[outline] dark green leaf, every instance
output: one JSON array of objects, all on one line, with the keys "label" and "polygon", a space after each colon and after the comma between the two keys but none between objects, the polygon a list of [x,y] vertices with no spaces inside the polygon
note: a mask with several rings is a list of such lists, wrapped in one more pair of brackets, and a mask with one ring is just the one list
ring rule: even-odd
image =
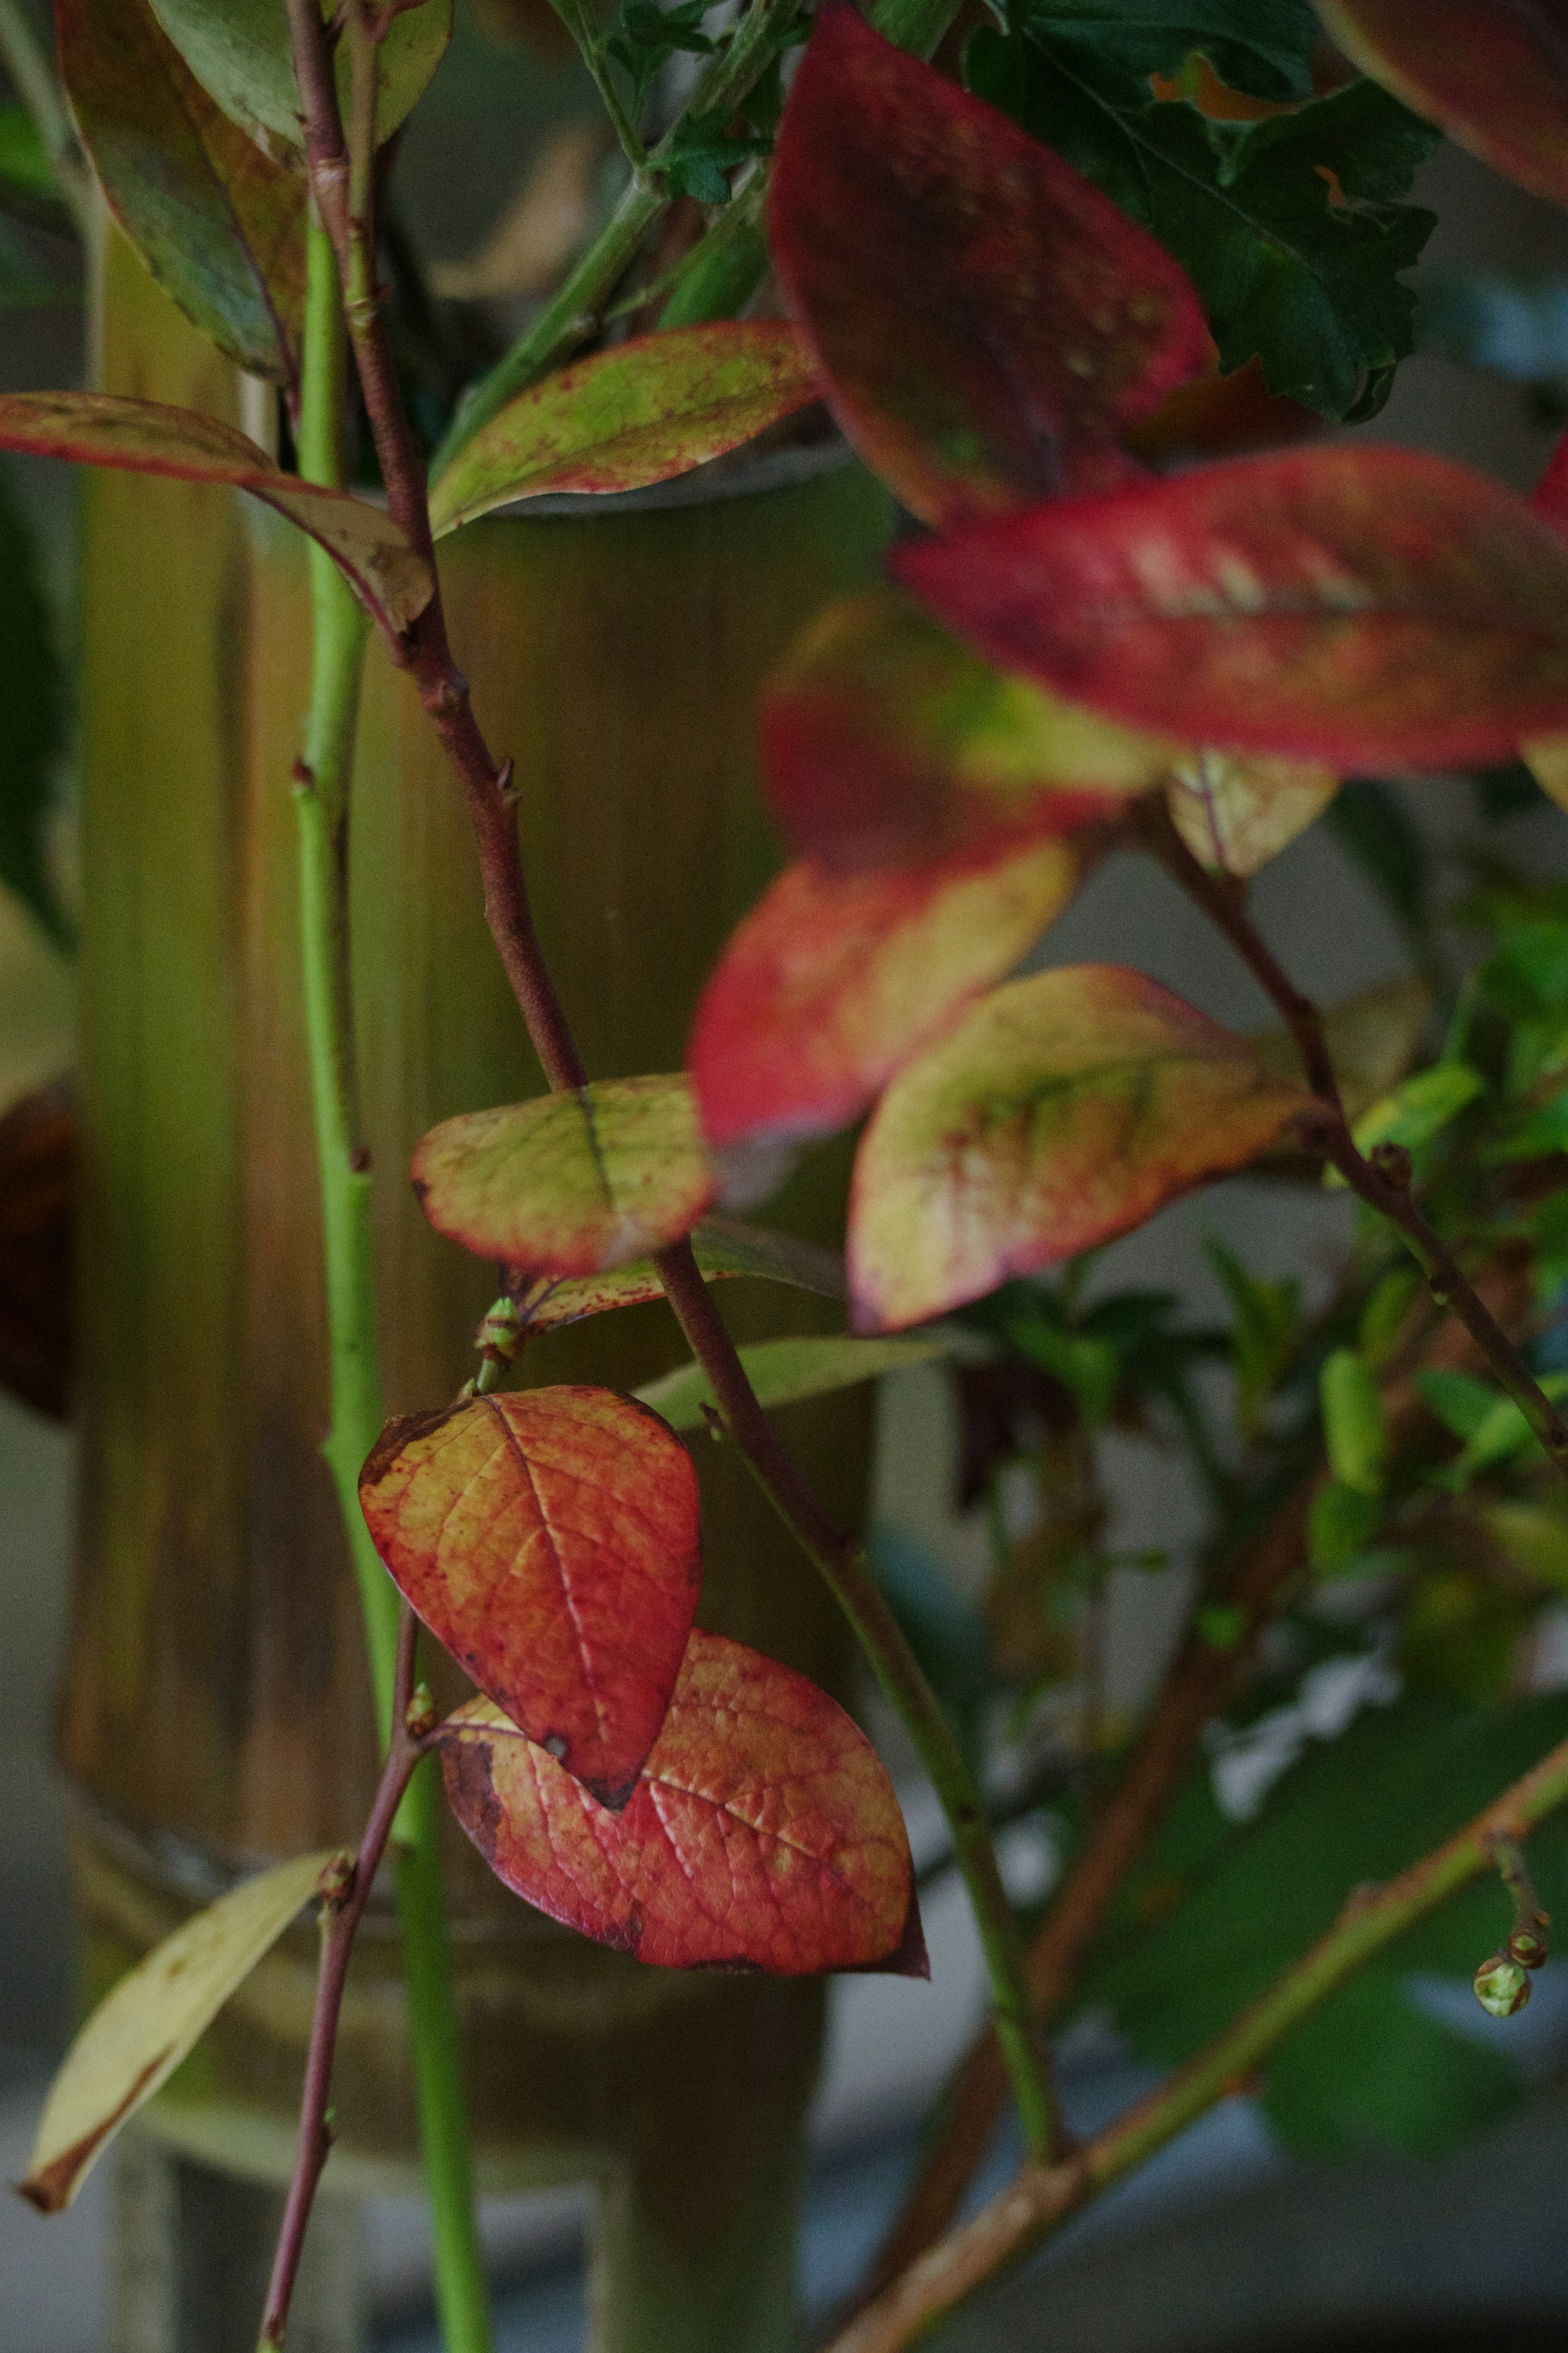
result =
[{"label": "dark green leaf", "polygon": [[746,158],[766,153],[767,141],[755,137],[728,135],[726,126],[731,118],[723,109],[710,113],[689,115],[679,125],[671,143],[666,168],[666,185],[672,194],[687,194],[708,206],[727,204],[731,194],[727,174]]},{"label": "dark green leaf", "polygon": [[1219,1240],[1211,1238],[1205,1244],[1205,1253],[1226,1290],[1234,1318],[1234,1366],[1237,1424],[1244,1437],[1251,1438],[1260,1432],[1264,1409],[1290,1356],[1300,1321],[1300,1283],[1294,1279],[1265,1280],[1254,1277]]},{"label": "dark green leaf", "polygon": [[56,193],[47,152],[26,108],[14,101],[0,105],[0,179],[32,195],[46,198]]},{"label": "dark green leaf", "polygon": [[1175,76],[1193,54],[1204,55],[1226,87],[1272,100],[1299,100],[1312,96],[1311,51],[1320,28],[1312,8],[1302,0],[1046,0],[1029,15],[1030,26],[1054,39],[1073,43],[1138,75]]},{"label": "dark green leaf", "polygon": [[971,85],[1095,182],[1182,262],[1199,292],[1226,373],[1260,354],[1268,386],[1338,420],[1381,399],[1394,364],[1413,348],[1414,294],[1398,279],[1418,258],[1435,216],[1404,202],[1415,166],[1436,146],[1437,135],[1372,83],[1361,81],[1259,123],[1209,121],[1190,103],[1154,100],[1145,79],[1079,40],[1062,37],[1050,9],[1018,16],[1006,36],[984,27],[973,37],[964,58]]},{"label": "dark green leaf", "polygon": [[1382,1517],[1382,1504],[1378,1496],[1335,1480],[1321,1489],[1313,1500],[1309,1526],[1309,1556],[1313,1567],[1321,1577],[1345,1574],[1358,1560]]},{"label": "dark green leaf", "polygon": [[46,849],[53,773],[63,749],[66,718],[65,687],[48,615],[39,587],[31,537],[11,495],[7,478],[0,471],[0,704],[6,720],[0,740],[0,878],[22,899],[53,939],[69,946],[73,934],[50,873]]},{"label": "dark green leaf", "polygon": [[678,52],[698,55],[710,53],[717,45],[700,28],[710,0],[680,0],[680,5],[665,10],[654,0],[625,0],[606,46],[611,58],[623,68],[632,81],[635,109],[639,114],[653,79],[663,66]]},{"label": "dark green leaf", "polygon": [[[1500,2116],[1521,2094],[1521,2079],[1501,2051],[1487,2049],[1450,2032],[1412,2006],[1400,1968],[1374,1963],[1287,2042],[1269,2067],[1263,2102],[1266,2115],[1288,2147],[1304,2156],[1334,2159],[1391,2146],[1412,2154],[1436,2153]],[[1474,1947],[1477,1962],[1488,1948],[1484,1943]]]},{"label": "dark green leaf", "polygon": [[1326,823],[1409,930],[1423,924],[1429,861],[1423,841],[1390,786],[1374,781],[1360,780],[1346,785],[1326,812]]}]

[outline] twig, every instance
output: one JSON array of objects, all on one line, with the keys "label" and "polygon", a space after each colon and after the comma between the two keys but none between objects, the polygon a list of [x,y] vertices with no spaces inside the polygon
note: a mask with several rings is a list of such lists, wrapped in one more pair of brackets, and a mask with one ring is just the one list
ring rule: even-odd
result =
[{"label": "twig", "polygon": [[1359,1198],[1394,1225],[1420,1265],[1438,1305],[1451,1311],[1466,1326],[1502,1388],[1519,1405],[1530,1428],[1559,1471],[1568,1477],[1568,1426],[1548,1400],[1524,1360],[1488,1311],[1457,1261],[1420,1212],[1410,1191],[1408,1157],[1394,1147],[1370,1161],[1358,1151],[1344,1115],[1318,1008],[1294,987],[1252,923],[1239,892],[1228,879],[1208,874],[1182,840],[1162,802],[1145,804],[1142,836],[1152,854],[1226,936],[1284,1017],[1297,1042],[1310,1083],[1321,1107],[1315,1121],[1315,1144]]},{"label": "twig", "polygon": [[410,1733],[407,1720],[413,1702],[417,1627],[412,1610],[405,1604],[400,1614],[391,1738],[376,1795],[353,1862],[342,1856],[322,1873],[322,1947],[305,2073],[298,2150],[268,2292],[257,2353],[280,2353],[310,2212],[333,2138],[330,2115],[330,2094],[338,2026],[353,1943],[405,1788],[429,1742]]},{"label": "twig", "polygon": [[1352,1895],[1328,1933],[1184,2068],[1062,2163],[1049,2168],[1027,2163],[1011,2186],[965,2225],[941,2242],[835,2339],[829,2353],[897,2353],[974,2289],[1021,2260],[1077,2211],[1167,2143],[1215,2103],[1247,2080],[1296,2027],[1366,1962],[1492,1865],[1495,1839],[1516,1839],[1568,1799],[1568,1745],[1565,1741],[1455,1836],[1380,1890]]}]

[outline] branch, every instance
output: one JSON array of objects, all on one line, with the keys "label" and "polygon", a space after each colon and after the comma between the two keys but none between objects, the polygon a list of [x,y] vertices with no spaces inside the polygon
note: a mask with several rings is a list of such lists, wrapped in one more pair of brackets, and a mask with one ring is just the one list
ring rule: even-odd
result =
[{"label": "branch", "polygon": [[828,2353],[897,2353],[973,2291],[1023,2259],[1076,2211],[1138,2166],[1252,2075],[1299,2024],[1363,1966],[1465,1885],[1493,1869],[1496,1841],[1516,1841],[1568,1799],[1568,1745],[1564,1742],[1454,1837],[1380,1890],[1353,1894],[1327,1934],[1186,2065],[1064,2162],[1049,2168],[1027,2163],[1012,2184],[968,2223],[942,2242],[834,2340]]},{"label": "branch", "polygon": [[1568,1478],[1568,1428],[1536,1382],[1527,1364],[1490,1314],[1452,1253],[1422,1215],[1410,1192],[1408,1157],[1391,1146],[1371,1162],[1359,1152],[1344,1116],[1318,1008],[1295,989],[1251,921],[1238,889],[1230,880],[1209,874],[1183,842],[1162,802],[1151,800],[1143,808],[1142,829],[1145,845],[1228,940],[1284,1017],[1297,1040],[1310,1083],[1321,1107],[1315,1123],[1317,1146],[1361,1199],[1396,1228],[1425,1274],[1436,1302],[1462,1321],[1504,1390],[1518,1404],[1531,1429],[1559,1472]]},{"label": "branch", "polygon": [[258,2353],[280,2353],[310,2212],[333,2138],[329,2111],[335,2044],[353,1945],[405,1790],[428,1743],[428,1725],[416,1735],[409,1723],[416,1704],[414,1687],[417,1625],[406,1603],[400,1612],[391,1738],[378,1789],[354,1861],[341,1857],[322,1873],[322,1948],[305,2073],[298,2148],[262,2321]]}]

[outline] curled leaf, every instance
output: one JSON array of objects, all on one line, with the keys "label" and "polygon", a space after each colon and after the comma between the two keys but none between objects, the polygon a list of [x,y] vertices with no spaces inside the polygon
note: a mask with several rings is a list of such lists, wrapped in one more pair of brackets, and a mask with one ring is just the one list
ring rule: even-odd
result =
[{"label": "curled leaf", "polygon": [[348,493],[309,484],[277,469],[263,450],[236,428],[195,412],[152,402],[105,395],[51,392],[0,395],[0,447],[117,469],[239,488],[276,509],[327,550],[384,630],[398,635],[427,605],[435,588],[431,568],[413,552],[384,510]]},{"label": "curled leaf", "polygon": [[[195,78],[226,116],[274,160],[302,169],[303,121],[293,67],[285,0],[150,0],[158,22]],[[452,31],[452,0],[415,0],[392,13],[378,48],[377,136],[384,142],[400,126],[428,83],[444,54]],[[347,121],[352,101],[349,43],[339,42],[336,70],[340,104]],[[324,18],[336,14],[331,0],[322,0]]]},{"label": "curled leaf", "polygon": [[1257,756],[1244,760],[1217,752],[1201,752],[1176,762],[1165,794],[1176,829],[1198,860],[1210,871],[1250,877],[1314,822],[1340,788],[1335,771],[1321,765]]},{"label": "curled leaf", "polygon": [[1418,9],[1401,0],[1317,0],[1318,12],[1332,38],[1352,62],[1387,90],[1516,184],[1558,204],[1568,204],[1568,47],[1562,8],[1552,0],[1424,0]]},{"label": "curled leaf", "polygon": [[1208,341],[1196,299],[1177,263],[1083,178],[998,113],[872,32],[847,5],[832,5],[821,16],[794,84],[777,142],[770,201],[770,246],[785,298],[818,358],[834,413],[868,461],[923,521],[948,525],[1066,491],[1103,487],[1133,470],[1117,437],[1205,363]]},{"label": "curled leaf", "polygon": [[993,659],[1132,723],[1212,744],[1340,765],[1425,767],[1508,758],[1520,738],[1568,730],[1568,546],[1512,492],[1462,468],[1411,451],[1347,443],[1228,462],[1112,495],[1046,505],[900,551],[893,568],[943,619]]},{"label": "curled leaf", "polygon": [[837,1704],[799,1673],[724,1638],[693,1631],[664,1725],[623,1811],[608,1814],[542,1748],[520,1736],[494,1708],[478,1701],[454,1716],[442,1751],[448,1797],[459,1822],[502,1881],[540,1909],[596,1940],[663,1968],[754,1968],[787,1975],[883,1968],[926,1975],[907,1834],[890,1782],[866,1737]]},{"label": "curled leaf", "polygon": [[[699,1270],[709,1282],[751,1276],[763,1278],[842,1303],[847,1296],[843,1261],[837,1253],[794,1236],[750,1226],[731,1219],[717,1217],[701,1219],[691,1231],[690,1243]],[[551,1328],[616,1309],[651,1302],[664,1296],[663,1286],[650,1259],[588,1276],[559,1279],[516,1269],[509,1289],[521,1324],[531,1332]]]},{"label": "curled leaf", "polygon": [[[742,1346],[738,1352],[760,1403],[770,1409],[857,1385],[918,1364],[938,1360],[950,1352],[944,1339],[860,1338],[830,1335],[778,1338]],[[715,1393],[700,1366],[692,1362],[641,1387],[636,1395],[679,1430],[703,1428],[708,1409],[716,1408]]]},{"label": "curled leaf", "polygon": [[116,1984],[81,2028],[50,2089],[21,2194],[46,2214],[69,2206],[93,2164],[121,2127],[167,2080],[225,2003],[310,1898],[331,1852],[322,1852],[290,1860],[243,1883],[180,1926]]},{"label": "curled leaf", "polygon": [[1070,898],[1085,869],[1086,851],[1070,842],[1026,837],[921,864],[843,875],[804,862],[781,874],[731,936],[700,1000],[689,1057],[705,1133],[715,1149],[831,1132],[857,1116],[895,1071],[939,1031],[966,1000],[1016,964]]},{"label": "curled leaf", "polygon": [[426,1214],[438,1231],[479,1254],[542,1274],[592,1275],[645,1255],[686,1234],[715,1195],[716,1176],[703,1146],[689,1081],[677,1075],[606,1082],[444,1122],[425,1137],[413,1157],[412,1180]]},{"label": "curled leaf", "polygon": [[1183,748],[1164,739],[1132,733],[1026,680],[995,670],[942,629],[908,596],[883,588],[851,596],[833,606],[804,633],[769,681],[759,714],[763,763],[773,813],[799,853],[836,870],[931,859],[1018,827],[1064,834],[1115,815],[1125,797],[1158,784]]},{"label": "curled leaf", "polygon": [[862,1140],[855,1169],[848,1254],[857,1326],[895,1328],[917,1323],[1124,1232],[1194,1186],[1247,1163],[1312,1101],[1303,1089],[1267,1072],[1245,1041],[1142,976],[1121,966],[1089,965],[1043,973],[996,990],[889,1088]]},{"label": "curled leaf", "polygon": [[303,311],[306,189],[302,179],[268,160],[215,104],[160,29],[144,0],[56,0],[61,68],[75,117],[110,210],[151,271],[201,332],[247,372],[284,384],[294,378]]},{"label": "curled leaf", "polygon": [[662,1723],[692,1621],[700,1574],[698,1495],[691,1459],[653,1412],[608,1390],[563,1386],[484,1398],[391,1422],[360,1475],[361,1507],[380,1556],[415,1610],[486,1694],[607,1807],[623,1803]]},{"label": "curled leaf", "polygon": [[736,447],[820,396],[795,330],[782,321],[754,321],[701,325],[639,337],[559,372],[514,399],[467,442],[436,484],[431,501],[432,528],[438,537],[509,502],[546,492],[608,493],[637,489],[679,476]]}]

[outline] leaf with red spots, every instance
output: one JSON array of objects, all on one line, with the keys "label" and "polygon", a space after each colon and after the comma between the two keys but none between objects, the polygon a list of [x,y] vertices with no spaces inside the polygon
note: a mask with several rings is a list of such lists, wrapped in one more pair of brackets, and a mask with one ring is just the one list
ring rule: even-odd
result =
[{"label": "leaf with red spots", "polygon": [[431,566],[411,549],[383,507],[346,492],[310,484],[279,470],[262,449],[236,428],[197,413],[161,404],[114,396],[50,391],[0,396],[0,448],[243,490],[279,512],[321,545],[339,565],[381,628],[395,636],[425,609],[435,589]]},{"label": "leaf with red spots", "polygon": [[830,5],[819,21],[796,77],[777,142],[770,201],[770,245],[784,296],[816,357],[838,422],[870,464],[922,520],[946,525],[1070,490],[1105,487],[1134,470],[1117,437],[1205,364],[1210,347],[1199,304],[1179,265],[1083,178],[994,110],[871,32],[847,5]]},{"label": "leaf with red spots", "polygon": [[431,496],[431,520],[437,538],[512,501],[549,492],[608,493],[645,487],[679,476],[738,446],[819,397],[819,388],[795,332],[785,321],[769,320],[707,324],[640,337],[558,372],[512,400],[468,441],[443,473]]},{"label": "leaf with red spots", "polygon": [[724,1638],[693,1631],[665,1723],[623,1810],[607,1813],[539,1746],[520,1736],[494,1707],[476,1702],[451,1718],[442,1746],[448,1797],[460,1823],[504,1883],[553,1918],[657,1967],[758,1969],[786,1975],[875,1968],[927,1975],[907,1833],[891,1785],[869,1742],[840,1707],[801,1674]]},{"label": "leaf with red spots", "polygon": [[609,1390],[563,1386],[479,1399],[390,1423],[360,1477],[361,1505],[378,1552],[406,1599],[485,1694],[607,1807],[623,1803],[659,1729],[691,1627],[700,1574],[697,1481],[689,1456],[655,1413]]},{"label": "leaf with red spots", "polygon": [[1568,547],[1549,525],[1502,486],[1438,459],[1386,447],[1342,444],[1213,466],[1152,485],[1034,509],[899,552],[893,568],[946,622],[991,658],[1127,722],[1193,742],[1348,765],[1430,767],[1509,758],[1521,737],[1568,730]]},{"label": "leaf with red spots", "polygon": [[686,1235],[713,1197],[717,1179],[702,1145],[689,1080],[679,1075],[608,1082],[446,1121],[424,1137],[412,1161],[412,1180],[426,1216],[438,1231],[482,1256],[547,1275],[589,1275],[632,1261]]},{"label": "leaf with red spots", "polygon": [[1267,1071],[1247,1042],[1141,975],[1118,965],[1065,967],[1016,982],[995,992],[889,1088],[862,1139],[854,1173],[848,1261],[858,1328],[896,1328],[918,1323],[991,1291],[1005,1279],[1054,1264],[1135,1227],[1176,1195],[1252,1159],[1312,1102],[1301,1086]]},{"label": "leaf with red spots", "polygon": [[704,1127],[714,1150],[827,1133],[855,1118],[897,1069],[939,1032],[966,1000],[1016,964],[1070,898],[1086,866],[1086,851],[1068,841],[1016,834],[981,848],[921,864],[841,874],[807,861],[781,874],[732,935],[702,995],[689,1057]]},{"label": "leaf with red spots", "polygon": [[1512,181],[1536,195],[1568,205],[1568,11],[1556,0],[1317,0],[1319,14],[1331,36],[1352,61],[1402,101]]},{"label": "leaf with red spots", "polygon": [[769,680],[759,714],[763,772],[773,815],[799,853],[837,870],[933,859],[1018,828],[1065,834],[1116,815],[1124,798],[1159,784],[1184,746],[1133,732],[1047,692],[1032,681],[995,670],[938,626],[910,596],[880,588],[842,600],[809,627]]}]

